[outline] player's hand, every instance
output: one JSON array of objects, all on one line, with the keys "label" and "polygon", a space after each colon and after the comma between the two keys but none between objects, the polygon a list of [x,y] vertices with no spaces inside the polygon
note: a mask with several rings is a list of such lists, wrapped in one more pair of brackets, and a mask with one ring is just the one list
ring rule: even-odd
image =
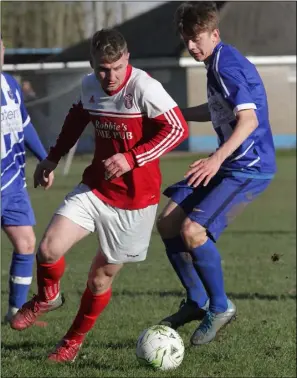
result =
[{"label": "player's hand", "polygon": [[54,180],[54,175],[53,171],[57,166],[57,164],[53,162],[46,159],[45,159],[39,163],[36,167],[34,174],[34,188],[36,188],[40,186],[44,187],[45,190],[49,189],[52,185]]},{"label": "player's hand", "polygon": [[188,178],[189,176],[188,184],[194,187],[198,187],[203,181],[203,186],[206,186],[209,182],[215,175],[218,171],[222,163],[215,154],[213,154],[206,158],[197,160],[190,165],[190,169],[186,172],[185,177]]},{"label": "player's hand", "polygon": [[132,169],[123,153],[117,153],[108,159],[103,161],[104,166],[106,170],[105,173],[105,178],[108,180],[122,176],[125,173],[131,170]]},{"label": "player's hand", "polygon": [[49,173],[47,177],[45,176],[46,181],[47,179],[47,184],[44,188],[45,190],[49,189],[52,185],[54,181],[54,173],[53,171]]}]

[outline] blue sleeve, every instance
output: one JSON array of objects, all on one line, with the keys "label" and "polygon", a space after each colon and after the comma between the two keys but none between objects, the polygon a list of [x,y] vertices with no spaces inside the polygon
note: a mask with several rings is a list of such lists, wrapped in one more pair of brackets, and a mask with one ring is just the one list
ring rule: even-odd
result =
[{"label": "blue sleeve", "polygon": [[28,113],[25,105],[24,102],[23,94],[19,85],[17,83],[17,87],[20,97],[20,109],[22,117],[23,127],[24,129],[31,121],[30,117]]},{"label": "blue sleeve", "polygon": [[41,161],[47,157],[47,153],[42,143],[41,142],[37,133],[31,122],[23,129],[24,131],[25,146],[35,155],[35,157]]},{"label": "blue sleeve", "polygon": [[[255,109],[257,108],[250,91],[249,85],[243,71],[243,69],[240,63],[234,59],[228,59],[227,57],[228,65],[223,63],[223,59],[219,61],[217,72],[219,79],[223,92],[225,98],[232,104],[234,113],[236,113],[241,110],[248,109]],[[226,57],[224,59],[226,62]]]},{"label": "blue sleeve", "polygon": [[20,97],[20,109],[23,123],[24,139],[26,147],[32,152],[37,159],[41,161],[47,157],[47,153],[43,145],[40,140],[38,135],[33,125],[32,125],[30,117],[28,113],[25,105],[22,91],[18,83],[16,83],[18,92]]}]

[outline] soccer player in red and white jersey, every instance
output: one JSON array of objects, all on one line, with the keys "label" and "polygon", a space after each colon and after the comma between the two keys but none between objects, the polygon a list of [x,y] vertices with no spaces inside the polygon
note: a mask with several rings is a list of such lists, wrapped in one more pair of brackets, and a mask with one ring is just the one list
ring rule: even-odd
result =
[{"label": "soccer player in red and white jersey", "polygon": [[69,111],[55,146],[51,148],[48,157],[37,166],[34,175],[34,185],[49,188],[47,176],[56,168],[61,157],[65,155],[77,141],[88,123],[92,122],[95,129],[96,144],[93,161],[83,174],[82,182],[69,193],[54,215],[40,244],[37,256],[37,272],[38,294],[21,308],[11,321],[11,328],[18,330],[23,330],[33,325],[39,316],[61,306],[63,302],[60,291],[60,281],[65,269],[64,255],[74,244],[94,231],[98,233],[99,247],[90,269],[86,287],[82,297],[79,310],[70,328],[48,359],[58,362],[74,361],[87,333],[94,325],[98,317],[110,300],[112,280],[125,263],[145,260],[160,196],[161,177],[159,165],[159,157],[173,149],[188,137],[188,128],[179,108],[160,83],[141,70],[129,65],[129,55],[124,37],[114,29],[104,29],[94,34],[91,44],[91,65],[94,72],[84,77],[82,81],[80,99]]}]

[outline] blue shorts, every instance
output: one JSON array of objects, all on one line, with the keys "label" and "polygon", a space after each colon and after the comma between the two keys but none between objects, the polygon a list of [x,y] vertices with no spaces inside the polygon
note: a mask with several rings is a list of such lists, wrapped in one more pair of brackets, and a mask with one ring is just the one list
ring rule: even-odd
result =
[{"label": "blue shorts", "polygon": [[231,177],[233,176],[223,177],[216,174],[206,187],[200,186],[197,189],[187,185],[186,179],[166,188],[163,194],[179,205],[191,220],[196,222],[206,228],[208,235],[213,241],[217,240],[222,232],[246,206],[249,203],[266,189],[272,180],[268,179],[257,179],[242,177]]},{"label": "blue shorts", "polygon": [[15,193],[11,193],[6,195],[1,195],[1,227],[6,226],[32,226],[36,224],[34,213],[31,204],[29,196],[27,190],[24,188]]}]

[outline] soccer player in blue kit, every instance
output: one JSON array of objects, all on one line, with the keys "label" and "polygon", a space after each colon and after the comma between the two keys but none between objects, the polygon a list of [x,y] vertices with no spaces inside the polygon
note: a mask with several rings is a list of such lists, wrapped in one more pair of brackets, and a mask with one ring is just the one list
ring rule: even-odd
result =
[{"label": "soccer player in blue kit", "polygon": [[[23,96],[19,85],[14,78],[6,73],[2,72],[1,75],[1,227],[8,237],[12,244],[14,249],[12,257],[9,275],[9,303],[5,321],[10,322],[11,318],[26,301],[32,278],[32,271],[34,263],[35,236],[33,228],[35,221],[34,214],[26,188],[25,173],[25,145],[40,161],[46,158],[47,154],[31,122],[23,101]],[[1,35],[0,56],[1,54],[1,70],[4,62],[4,46]],[[46,178],[48,187],[53,183],[53,172]]]},{"label": "soccer player in blue kit", "polygon": [[161,321],[161,324],[167,325],[175,329],[193,320],[202,320],[190,339],[193,345],[207,344],[213,340],[220,329],[235,317],[236,307],[226,295],[220,256],[216,243],[220,235],[240,211],[268,187],[276,171],[275,152],[269,120],[267,99],[263,83],[255,67],[235,48],[222,42],[218,27],[219,17],[215,2],[188,2],[180,5],[176,12],[176,26],[190,54],[196,61],[204,62],[207,74],[207,103],[182,110],[186,120],[201,122],[211,121],[218,138],[219,146],[209,157],[194,161],[185,175],[185,179],[167,188],[163,193],[170,199],[160,216],[157,223],[158,230],[164,243],[169,260],[187,292],[187,299],[177,312]]}]

